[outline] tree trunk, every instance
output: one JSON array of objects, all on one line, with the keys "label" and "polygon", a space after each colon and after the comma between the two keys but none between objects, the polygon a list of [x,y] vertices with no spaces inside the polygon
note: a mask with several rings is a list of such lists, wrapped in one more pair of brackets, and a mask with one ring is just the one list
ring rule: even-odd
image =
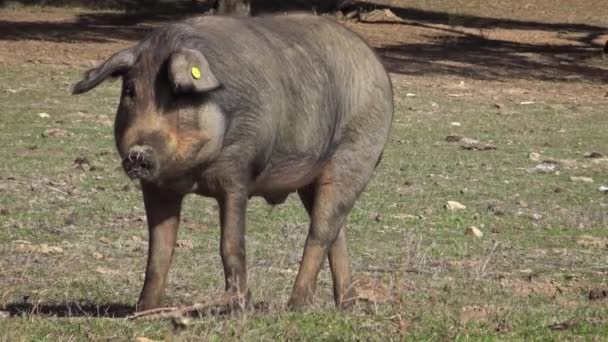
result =
[{"label": "tree trunk", "polygon": [[247,16],[250,14],[251,8],[250,0],[219,0],[217,4],[217,11],[219,14],[239,16]]}]

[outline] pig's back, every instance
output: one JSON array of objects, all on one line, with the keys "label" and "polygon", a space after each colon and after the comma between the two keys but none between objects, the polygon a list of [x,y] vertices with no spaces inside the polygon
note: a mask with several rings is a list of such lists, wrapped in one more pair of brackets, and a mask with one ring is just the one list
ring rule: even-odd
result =
[{"label": "pig's back", "polygon": [[231,122],[232,131],[227,132],[226,143],[247,143],[269,168],[298,159],[306,164],[323,161],[342,145],[356,140],[365,140],[370,144],[384,145],[389,129],[392,116],[392,90],[389,78],[376,55],[360,37],[336,22],[313,15],[294,14],[240,19],[234,18],[210,17],[197,18],[192,21],[201,35],[200,48],[219,80],[226,85],[225,90],[216,94]]}]

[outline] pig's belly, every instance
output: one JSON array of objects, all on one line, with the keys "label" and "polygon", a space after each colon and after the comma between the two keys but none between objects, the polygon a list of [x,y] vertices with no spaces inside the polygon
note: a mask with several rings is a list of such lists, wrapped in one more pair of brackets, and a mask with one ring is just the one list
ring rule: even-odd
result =
[{"label": "pig's belly", "polygon": [[267,202],[273,205],[283,203],[289,194],[313,182],[322,170],[324,163],[320,162],[308,164],[297,163],[289,165],[282,165],[265,171],[255,182],[249,191],[250,196],[259,196],[264,197]]}]

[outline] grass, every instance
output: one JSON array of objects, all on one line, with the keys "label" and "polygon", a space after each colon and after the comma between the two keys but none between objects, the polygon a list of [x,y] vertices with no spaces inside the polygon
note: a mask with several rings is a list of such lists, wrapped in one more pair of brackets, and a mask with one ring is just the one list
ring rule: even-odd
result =
[{"label": "grass", "polygon": [[[608,267],[605,248],[578,244],[582,236],[605,237],[607,197],[596,189],[608,181],[608,162],[583,157],[589,151],[608,153],[605,131],[608,119],[599,103],[569,103],[553,97],[524,106],[515,95],[499,110],[484,96],[450,97],[442,89],[396,82],[397,104],[394,127],[381,167],[349,218],[348,236],[355,275],[374,279],[389,291],[388,301],[375,304],[360,302],[353,311],[345,313],[333,309],[329,271],[322,271],[315,305],[302,313],[283,310],[296,274],[307,228],[307,217],[294,195],[286,204],[272,208],[259,199],[250,201],[247,238],[250,281],[254,300],[263,303],[262,308],[228,316],[213,315],[193,320],[187,330],[178,335],[186,340],[424,340],[598,340],[608,335],[608,307],[605,302],[588,300],[589,289],[606,286]],[[58,304],[57,314],[71,308],[66,318],[31,313],[0,319],[1,341],[130,340],[138,336],[160,339],[178,336],[168,321],[130,321],[77,312],[80,305],[134,304],[142,284],[147,240],[143,207],[138,189],[121,173],[114,149],[111,123],[119,93],[118,83],[106,83],[87,96],[70,97],[69,88],[82,72],[62,66],[40,65],[1,65],[0,161],[0,207],[8,210],[0,218],[0,306],[14,306],[25,301],[43,307]],[[179,237],[193,246],[178,249],[171,271],[166,303],[185,306],[201,300],[223,287],[215,203],[207,199],[188,197]],[[457,134],[496,144],[495,151],[468,151],[445,142],[446,135]],[[559,174],[538,174],[527,171],[537,164],[528,158],[531,151],[559,161]],[[21,248],[16,240],[61,247],[62,254],[50,254]],[[442,208],[448,199],[463,203],[467,208],[453,213]],[[478,226],[485,234],[480,240],[463,234],[468,226]],[[86,157],[93,169],[80,170],[73,164],[77,157]],[[69,135],[42,137],[49,128],[63,128]],[[592,184],[570,181],[571,176],[593,177]]]}]

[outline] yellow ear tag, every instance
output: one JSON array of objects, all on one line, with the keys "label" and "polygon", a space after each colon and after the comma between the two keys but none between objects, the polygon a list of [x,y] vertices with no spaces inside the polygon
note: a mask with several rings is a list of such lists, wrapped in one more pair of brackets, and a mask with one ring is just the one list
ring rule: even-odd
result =
[{"label": "yellow ear tag", "polygon": [[201,73],[199,69],[196,67],[192,67],[191,69],[191,73],[193,78],[198,79],[201,77]]}]

